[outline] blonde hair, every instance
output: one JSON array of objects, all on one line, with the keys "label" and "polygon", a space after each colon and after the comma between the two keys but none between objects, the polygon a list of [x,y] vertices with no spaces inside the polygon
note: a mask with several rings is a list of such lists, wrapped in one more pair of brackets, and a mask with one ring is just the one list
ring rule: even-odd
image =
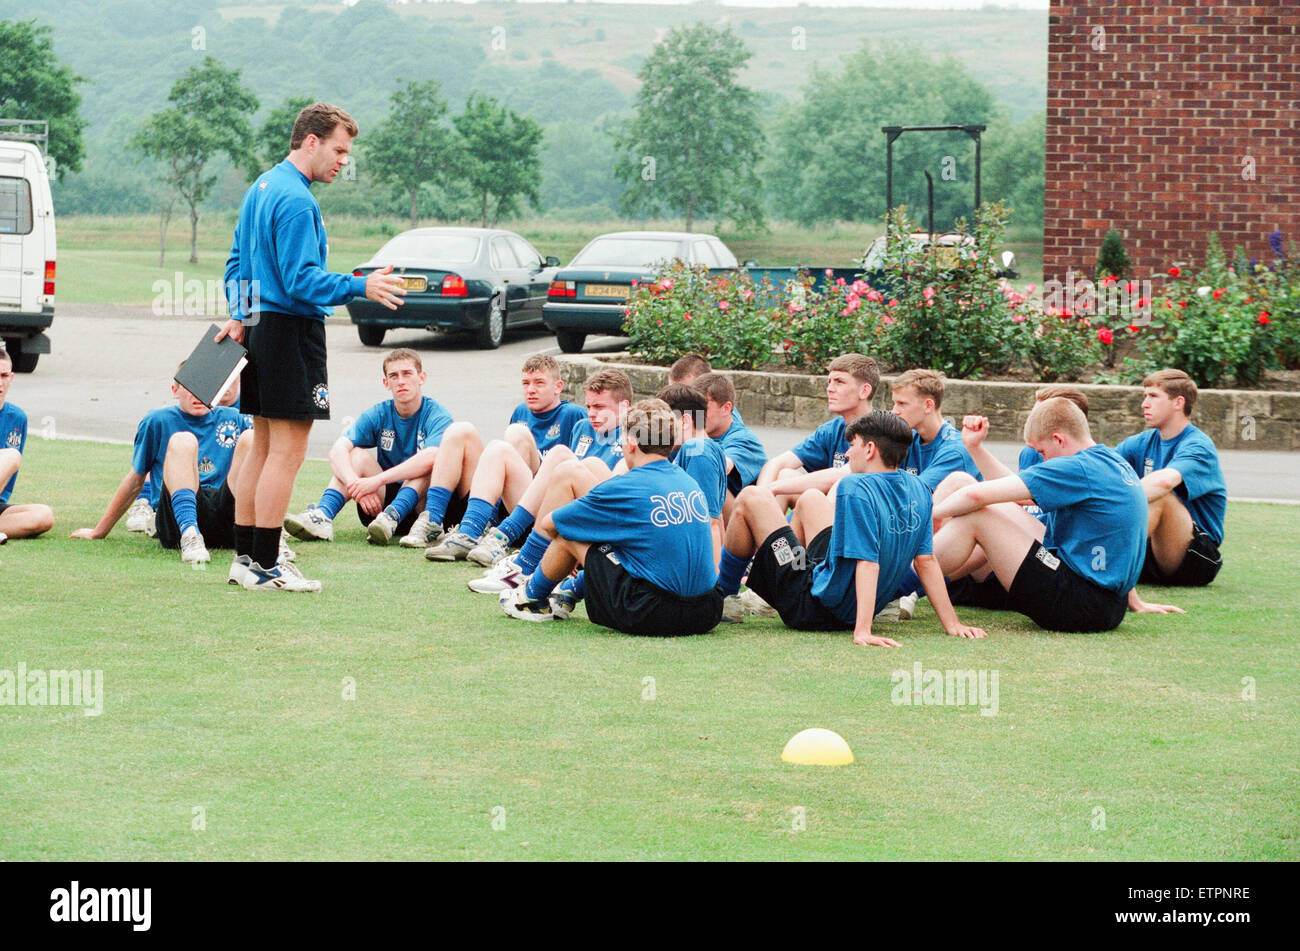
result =
[{"label": "blonde hair", "polygon": [[891,388],[891,392],[896,392],[900,389],[907,387],[913,388],[923,397],[927,397],[933,400],[935,409],[938,410],[942,403],[944,392],[943,376],[937,371],[926,369],[912,369],[901,374],[894,379]]},{"label": "blonde hair", "polygon": [[641,400],[631,407],[626,418],[625,431],[643,453],[667,457],[681,441],[680,419],[663,400],[657,399]]},{"label": "blonde hair", "polygon": [[1024,428],[1024,438],[1026,443],[1046,439],[1054,433],[1060,433],[1080,442],[1090,441],[1092,439],[1087,418],[1075,403],[1065,397],[1053,397],[1037,403],[1031,411]]}]

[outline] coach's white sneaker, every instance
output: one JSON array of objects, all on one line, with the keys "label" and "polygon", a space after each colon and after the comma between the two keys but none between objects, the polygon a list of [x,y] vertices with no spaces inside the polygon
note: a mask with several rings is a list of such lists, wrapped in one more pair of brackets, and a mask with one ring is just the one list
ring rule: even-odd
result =
[{"label": "coach's white sneaker", "polygon": [[381,511],[373,519],[367,529],[368,541],[372,544],[387,546],[391,540],[398,526],[397,521],[385,511]]},{"label": "coach's white sneaker", "polygon": [[509,616],[517,619],[535,622],[547,622],[556,620],[549,603],[528,600],[525,587],[521,587],[502,592],[498,598],[504,612]]},{"label": "coach's white sneaker", "polygon": [[282,529],[279,544],[277,562],[296,562],[297,558],[296,553],[288,546],[288,538],[290,537],[286,531]]},{"label": "coach's white sneaker", "polygon": [[884,622],[898,622],[901,618],[900,602],[897,598],[887,604],[874,618],[874,620]]},{"label": "coach's white sneaker", "polygon": [[293,537],[307,541],[313,540],[332,541],[334,536],[333,521],[314,504],[300,514],[286,516],[283,526]]},{"label": "coach's white sneaker", "polygon": [[899,619],[905,621],[913,618],[919,599],[919,592],[913,592],[899,599]]},{"label": "coach's white sneaker", "polygon": [[246,555],[236,555],[231,565],[228,576],[228,584],[243,586],[245,577],[249,574],[251,563],[251,558]]},{"label": "coach's white sneaker", "polygon": [[506,535],[498,528],[494,527],[487,530],[474,548],[469,551],[467,559],[484,567],[492,567],[509,555],[509,541]]},{"label": "coach's white sneaker", "polygon": [[513,559],[508,557],[486,571],[482,577],[470,580],[467,584],[468,589],[477,593],[498,594],[502,591],[522,586],[527,580],[527,576],[520,569]]},{"label": "coach's white sneaker", "polygon": [[320,581],[305,579],[294,563],[279,563],[268,570],[255,563],[251,563],[242,583],[245,590],[260,591],[280,591],[318,593],[323,589]]},{"label": "coach's white sneaker", "polygon": [[739,595],[732,595],[724,598],[723,607],[722,622],[731,623],[742,623],[745,616],[748,612],[741,600]]},{"label": "coach's white sneaker", "polygon": [[181,560],[185,563],[207,563],[211,561],[210,555],[207,549],[201,532],[195,526],[191,526],[182,533],[180,540]]},{"label": "coach's white sneaker", "polygon": [[127,532],[137,532],[142,533],[147,532],[150,524],[150,517],[156,515],[147,498],[139,497],[132,504],[127,514],[126,527]]},{"label": "coach's white sneaker", "polygon": [[465,560],[468,554],[477,544],[477,540],[456,529],[446,534],[438,543],[426,548],[425,558],[434,561],[454,561]]},{"label": "coach's white sneaker", "polygon": [[778,612],[760,596],[751,589],[746,588],[739,593],[738,598],[742,606],[748,613],[759,617],[770,618],[778,616]]},{"label": "coach's white sneaker", "polygon": [[418,516],[409,533],[401,538],[399,543],[401,547],[412,548],[426,548],[440,540],[443,534],[442,525],[431,525],[429,512],[425,509]]}]

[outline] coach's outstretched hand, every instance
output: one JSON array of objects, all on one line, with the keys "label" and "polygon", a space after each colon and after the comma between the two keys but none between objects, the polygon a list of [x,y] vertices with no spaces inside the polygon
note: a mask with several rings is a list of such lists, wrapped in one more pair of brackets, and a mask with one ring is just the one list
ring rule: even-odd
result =
[{"label": "coach's outstretched hand", "polygon": [[393,269],[392,264],[371,272],[367,277],[365,284],[365,298],[380,303],[392,311],[404,302],[400,299],[406,295],[404,279],[391,273]]}]

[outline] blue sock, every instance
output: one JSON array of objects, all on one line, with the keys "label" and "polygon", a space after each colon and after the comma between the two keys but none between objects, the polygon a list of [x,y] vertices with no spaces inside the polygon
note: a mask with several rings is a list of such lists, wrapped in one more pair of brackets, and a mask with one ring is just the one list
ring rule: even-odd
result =
[{"label": "blue sock", "polygon": [[537,569],[532,572],[526,586],[526,595],[530,601],[546,601],[558,583],[547,578],[541,570]]},{"label": "blue sock", "polygon": [[498,501],[488,522],[486,527],[497,527],[506,517],[508,513],[506,509],[503,501]]},{"label": "blue sock", "polygon": [[721,554],[719,569],[719,583],[725,596],[736,595],[739,590],[741,579],[745,574],[750,558],[737,557],[724,547]]},{"label": "blue sock", "polygon": [[909,595],[914,592],[916,592],[924,596],[924,591],[922,583],[919,577],[915,572],[913,568],[909,567],[902,578],[900,584],[896,597],[901,597]]},{"label": "blue sock", "polygon": [[383,510],[400,524],[407,516],[418,502],[418,493],[410,487],[403,487],[394,498],[393,502]]},{"label": "blue sock", "polygon": [[539,564],[546,550],[549,546],[550,540],[534,529],[529,535],[523,546],[515,557],[515,561],[521,571],[527,574],[532,574]]},{"label": "blue sock", "polygon": [[187,488],[174,490],[171,494],[172,509],[177,524],[182,534],[191,526],[197,527],[197,505],[195,492]]},{"label": "blue sock", "polygon": [[535,516],[521,505],[517,505],[514,510],[497,526],[507,537],[511,545],[517,545],[520,539],[524,537],[531,528],[535,520]]},{"label": "blue sock", "polygon": [[447,508],[452,496],[451,489],[440,487],[429,487],[426,496],[426,508],[429,513],[431,525],[441,526],[446,513]]},{"label": "blue sock", "polygon": [[459,531],[472,538],[477,539],[482,535],[496,503],[475,497],[471,497],[468,501],[465,514],[461,519]]},{"label": "blue sock", "polygon": [[582,600],[585,595],[585,571],[580,570],[575,578],[568,579],[562,586],[567,590],[578,600]]},{"label": "blue sock", "polygon": [[317,506],[318,509],[331,519],[335,517],[347,501],[342,493],[331,488],[326,490],[323,494]]}]

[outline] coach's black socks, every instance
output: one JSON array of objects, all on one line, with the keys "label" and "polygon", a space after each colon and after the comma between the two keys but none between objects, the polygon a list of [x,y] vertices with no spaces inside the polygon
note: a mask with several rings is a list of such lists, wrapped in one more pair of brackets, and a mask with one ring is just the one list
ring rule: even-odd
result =
[{"label": "coach's black socks", "polygon": [[265,569],[269,570],[277,564],[279,552],[280,528],[270,528],[254,527],[252,549],[250,555],[253,561]]},{"label": "coach's black socks", "polygon": [[236,524],[235,527],[235,552],[236,556],[243,555],[252,558],[253,546],[253,537],[254,527]]}]

